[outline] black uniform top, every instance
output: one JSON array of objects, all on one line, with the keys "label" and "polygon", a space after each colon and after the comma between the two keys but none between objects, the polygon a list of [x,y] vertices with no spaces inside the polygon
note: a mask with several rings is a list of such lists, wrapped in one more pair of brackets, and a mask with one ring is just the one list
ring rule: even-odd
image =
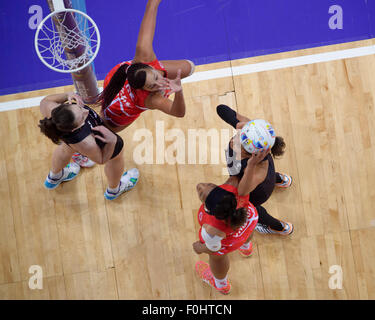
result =
[{"label": "black uniform top", "polygon": [[[261,183],[250,193],[249,198],[250,202],[255,206],[258,206],[266,202],[271,195],[274,189],[276,181],[276,177],[274,164],[273,159],[271,154],[268,154],[263,161],[268,161],[269,165],[267,175],[264,181]],[[229,175],[233,176],[237,176],[241,179],[244,175],[244,171],[247,165],[248,158],[240,160],[236,160],[236,154],[229,144],[226,153],[226,158]]]},{"label": "black uniform top", "polygon": [[[83,107],[89,111],[89,113],[85,121],[84,125],[77,129],[71,132],[67,133],[66,133],[60,138],[67,144],[74,144],[78,143],[82,141],[88,136],[92,133],[92,128],[97,126],[104,125],[103,121],[102,120],[98,114],[93,110],[87,106]],[[102,148],[104,147],[105,143],[100,140],[96,138],[95,140],[99,147]]]},{"label": "black uniform top", "polygon": [[[78,143],[82,141],[93,132],[92,129],[93,127],[104,125],[103,121],[97,113],[92,109],[87,106],[83,107],[89,111],[89,113],[85,121],[84,125],[77,129],[71,132],[65,134],[60,138],[67,144],[74,144]],[[111,159],[119,154],[123,147],[123,141],[121,137],[115,133],[117,140],[113,154]],[[95,139],[96,143],[101,150],[105,145],[106,143],[96,138]],[[96,135],[101,135],[101,132],[95,132]]]}]

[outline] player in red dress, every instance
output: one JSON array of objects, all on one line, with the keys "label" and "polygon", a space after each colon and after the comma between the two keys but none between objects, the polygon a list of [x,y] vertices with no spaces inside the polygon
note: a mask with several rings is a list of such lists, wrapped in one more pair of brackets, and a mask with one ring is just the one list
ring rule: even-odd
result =
[{"label": "player in red dress", "polygon": [[202,261],[198,261],[195,267],[200,278],[223,294],[229,294],[231,285],[227,278],[227,274],[229,269],[229,263],[228,253],[232,252],[238,249],[243,256],[248,257],[252,255],[252,247],[251,238],[258,221],[258,213],[255,207],[249,201],[249,194],[256,186],[254,179],[254,169],[257,164],[262,161],[269,152],[269,150],[265,150],[250,158],[243,177],[240,181],[237,176],[232,176],[222,185],[218,186],[208,183],[201,183],[197,185],[197,190],[200,199],[203,203],[198,212],[198,221],[201,226],[199,233],[199,241],[193,243],[193,249],[198,254],[205,253],[209,254],[209,264]]},{"label": "player in red dress", "polygon": [[[181,79],[190,75],[194,72],[194,63],[188,60],[164,61],[158,61],[153,49],[153,41],[155,30],[157,11],[161,0],[148,0],[144,16],[141,25],[136,46],[136,50],[134,59],[130,61],[120,63],[113,68],[106,77],[104,81],[104,90],[96,101],[100,101],[102,106],[101,114],[106,123],[112,130],[116,132],[120,131],[129,125],[138,118],[141,113],[149,109],[157,109],[176,117],[183,117],[185,114],[185,103],[181,83]],[[176,93],[173,101],[167,98],[173,93]]]}]

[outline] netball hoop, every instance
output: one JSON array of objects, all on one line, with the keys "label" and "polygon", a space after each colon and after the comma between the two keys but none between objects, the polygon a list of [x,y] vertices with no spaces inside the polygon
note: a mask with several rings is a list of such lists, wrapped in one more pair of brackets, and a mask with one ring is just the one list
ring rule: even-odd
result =
[{"label": "netball hoop", "polygon": [[80,71],[92,63],[98,53],[100,46],[100,35],[98,27],[92,19],[86,14],[78,10],[72,9],[60,9],[51,13],[42,20],[37,29],[35,36],[35,49],[40,60],[49,68],[57,72],[66,73],[72,73]]}]

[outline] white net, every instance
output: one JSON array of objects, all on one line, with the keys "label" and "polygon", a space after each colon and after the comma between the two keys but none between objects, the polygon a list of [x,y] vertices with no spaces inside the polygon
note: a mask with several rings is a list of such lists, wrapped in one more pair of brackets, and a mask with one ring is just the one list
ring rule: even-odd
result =
[{"label": "white net", "polygon": [[39,57],[45,65],[54,70],[60,72],[75,72],[84,68],[94,60],[98,52],[100,45],[100,36],[98,28],[92,19],[82,12],[72,9],[67,9],[63,11],[53,12],[44,19],[39,26],[35,38],[35,48]]}]

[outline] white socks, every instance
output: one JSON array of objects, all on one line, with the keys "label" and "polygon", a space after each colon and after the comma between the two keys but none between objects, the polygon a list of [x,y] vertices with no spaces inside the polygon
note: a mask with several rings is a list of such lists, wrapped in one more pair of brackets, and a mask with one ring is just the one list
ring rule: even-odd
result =
[{"label": "white socks", "polygon": [[247,250],[250,248],[250,243],[252,242],[250,242],[243,244],[240,248],[240,249]]},{"label": "white socks", "polygon": [[108,188],[110,187],[107,188],[108,192],[115,194],[119,192],[120,184],[115,188]]},{"label": "white socks", "polygon": [[61,171],[57,173],[53,173],[51,170],[49,174],[50,179],[57,180],[61,179],[62,178],[64,173],[64,169],[61,170]]},{"label": "white socks", "polygon": [[218,288],[222,288],[226,286],[227,286],[228,283],[227,276],[223,279],[218,279],[213,276],[215,283],[216,287]]}]

